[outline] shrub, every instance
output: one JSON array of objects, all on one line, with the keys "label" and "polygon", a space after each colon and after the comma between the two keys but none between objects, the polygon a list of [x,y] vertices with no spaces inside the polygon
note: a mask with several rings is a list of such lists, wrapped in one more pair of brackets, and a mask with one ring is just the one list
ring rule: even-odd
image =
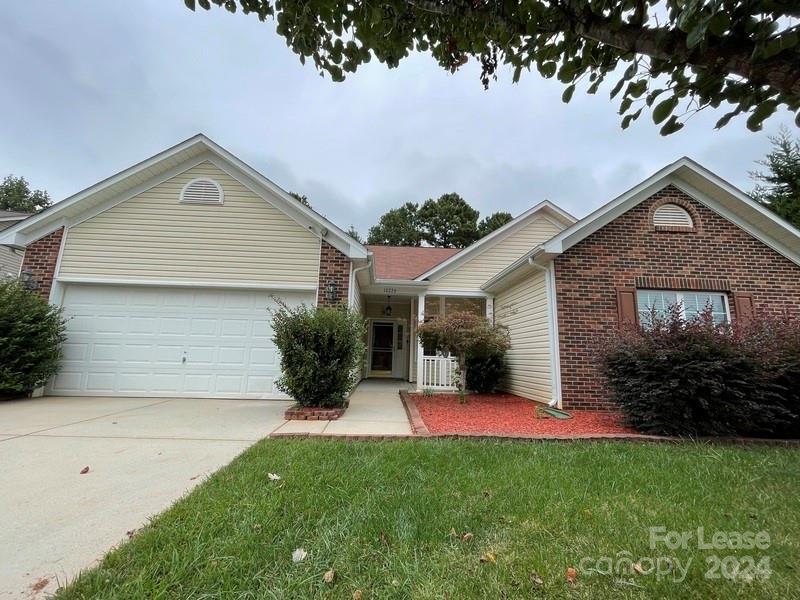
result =
[{"label": "shrub", "polygon": [[26,288],[17,279],[0,280],[0,398],[24,396],[43,385],[58,371],[61,353],[61,345],[65,339],[65,324],[60,310]]},{"label": "shrub", "polygon": [[505,373],[504,353],[492,353],[472,356],[467,357],[467,376],[466,385],[467,389],[480,393],[489,393],[494,392],[499,385]]},{"label": "shrub", "polygon": [[[797,323],[787,319],[775,320],[754,319],[746,326],[715,325],[709,311],[687,322],[683,320],[676,306],[663,318],[653,315],[651,327],[625,329],[614,335],[602,352],[602,369],[616,401],[631,425],[646,433],[673,435],[783,435],[797,426],[800,407],[798,403],[798,362],[800,358],[800,330]],[[773,335],[779,327],[785,334],[779,340]]]},{"label": "shrub", "polygon": [[272,312],[274,333],[273,340],[281,354],[282,375],[276,382],[278,389],[290,395],[302,406],[329,407],[340,407],[344,405],[347,396],[357,382],[364,353],[365,324],[361,316],[345,308],[309,307],[304,305],[293,309],[279,301],[280,307]]},{"label": "shrub", "polygon": [[424,346],[432,346],[438,348],[443,352],[452,354],[458,358],[460,400],[464,403],[469,368],[466,358],[474,356],[504,353],[510,345],[507,329],[489,322],[486,318],[467,311],[457,311],[418,325],[418,335]]}]

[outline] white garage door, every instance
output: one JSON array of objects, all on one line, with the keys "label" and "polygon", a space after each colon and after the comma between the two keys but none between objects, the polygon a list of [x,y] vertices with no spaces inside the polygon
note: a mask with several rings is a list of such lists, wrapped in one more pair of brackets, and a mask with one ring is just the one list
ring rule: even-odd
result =
[{"label": "white garage door", "polygon": [[[269,291],[260,291],[73,284],[66,287],[64,303],[68,339],[64,346],[62,369],[49,386],[48,392],[57,395],[96,395],[267,398],[282,397],[273,383],[280,373],[279,356],[271,340],[272,332],[267,308],[276,306]],[[292,305],[313,303],[313,293],[279,293],[274,294]]]}]

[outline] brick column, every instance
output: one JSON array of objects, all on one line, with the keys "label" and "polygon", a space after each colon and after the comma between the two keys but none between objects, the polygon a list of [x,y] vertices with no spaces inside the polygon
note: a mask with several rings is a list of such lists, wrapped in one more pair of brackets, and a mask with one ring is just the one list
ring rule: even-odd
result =
[{"label": "brick column", "polygon": [[[348,301],[350,266],[349,258],[322,239],[321,244],[317,302],[317,306],[337,306]],[[329,298],[328,286],[333,286],[335,290],[333,298]]]},{"label": "brick column", "polygon": [[37,286],[34,291],[46,300],[49,300],[55,274],[55,270],[65,228],[62,227],[27,245],[22,261],[21,274],[29,273],[31,280]]}]

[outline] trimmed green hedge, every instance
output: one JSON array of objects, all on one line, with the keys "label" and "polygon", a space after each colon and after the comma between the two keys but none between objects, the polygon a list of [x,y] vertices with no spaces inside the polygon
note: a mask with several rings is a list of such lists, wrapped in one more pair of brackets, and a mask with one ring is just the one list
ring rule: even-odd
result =
[{"label": "trimmed green hedge", "polygon": [[365,323],[361,316],[343,307],[335,308],[299,306],[294,308],[281,304],[280,308],[272,312],[274,333],[273,340],[281,354],[282,375],[277,382],[278,389],[290,395],[302,406],[329,407],[341,407],[358,380],[365,349],[363,341],[365,333]]},{"label": "trimmed green hedge", "polygon": [[61,346],[65,338],[65,325],[60,309],[53,307],[38,295],[28,290],[17,279],[0,280],[0,398],[9,398],[25,396],[41,385],[58,372],[61,354]]}]

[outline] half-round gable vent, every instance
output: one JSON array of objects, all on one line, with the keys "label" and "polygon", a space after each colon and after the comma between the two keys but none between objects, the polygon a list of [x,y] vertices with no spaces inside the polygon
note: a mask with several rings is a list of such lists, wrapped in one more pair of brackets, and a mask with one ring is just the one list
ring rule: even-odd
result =
[{"label": "half-round gable vent", "polygon": [[667,203],[656,209],[653,218],[654,225],[657,227],[672,227],[693,228],[693,221],[691,215],[682,207],[676,204]]},{"label": "half-round gable vent", "polygon": [[187,203],[222,204],[224,197],[222,188],[215,180],[203,178],[198,178],[187,183],[183,188],[180,195],[180,202]]}]

